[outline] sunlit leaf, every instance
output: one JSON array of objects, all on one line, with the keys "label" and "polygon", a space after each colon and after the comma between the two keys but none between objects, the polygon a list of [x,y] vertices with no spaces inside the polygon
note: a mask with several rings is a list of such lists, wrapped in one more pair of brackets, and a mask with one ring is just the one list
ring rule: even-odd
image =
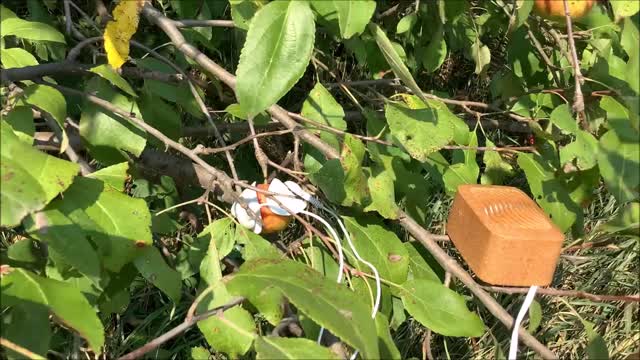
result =
[{"label": "sunlit leaf", "polygon": [[1,124],[1,160],[0,175],[2,179],[1,198],[1,225],[11,227],[18,225],[24,216],[41,209],[55,197],[69,186],[79,170],[79,166],[73,163],[56,158],[38,151],[19,139],[4,120]]},{"label": "sunlit leaf", "polygon": [[247,34],[247,38],[241,53],[237,71],[237,84],[236,89],[239,102],[249,116],[253,116],[277,102],[298,80],[303,74],[310,59],[313,48],[315,35],[315,25],[313,15],[307,2],[299,1],[286,2],[282,1],[276,1],[268,4],[259,10],[252,20]]},{"label": "sunlit leaf", "polygon": [[265,336],[256,338],[256,359],[337,359],[337,356],[331,352],[328,348],[319,345],[314,341],[308,339],[302,338],[264,337]]},{"label": "sunlit leaf", "polygon": [[[406,249],[395,233],[384,228],[381,224],[376,222],[371,219],[361,219],[344,216],[344,222],[352,238],[352,240],[359,254],[377,268],[381,277],[396,283],[401,283],[406,280],[408,272],[409,256]],[[360,263],[360,270],[368,272],[372,271],[365,265]]]},{"label": "sunlit leaf", "polygon": [[361,351],[365,358],[378,358],[379,354],[375,326],[370,316],[370,311],[363,301],[359,300],[352,291],[325,278],[316,271],[297,262],[281,258],[279,259],[257,259],[244,263],[240,270],[227,284],[230,291],[236,294],[248,297],[250,301],[254,302],[265,288],[274,287],[278,289],[302,312],[350,345]]}]

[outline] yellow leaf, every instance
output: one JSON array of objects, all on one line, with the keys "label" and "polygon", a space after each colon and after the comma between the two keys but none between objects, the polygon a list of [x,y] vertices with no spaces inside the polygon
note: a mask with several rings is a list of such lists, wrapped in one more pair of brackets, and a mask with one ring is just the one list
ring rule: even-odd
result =
[{"label": "yellow leaf", "polygon": [[121,0],[113,11],[112,15],[114,20],[109,22],[106,27],[104,34],[104,42],[105,50],[107,54],[108,62],[114,69],[120,68],[127,60],[129,53],[129,41],[137,29],[139,21],[139,14],[144,4],[145,0]]}]

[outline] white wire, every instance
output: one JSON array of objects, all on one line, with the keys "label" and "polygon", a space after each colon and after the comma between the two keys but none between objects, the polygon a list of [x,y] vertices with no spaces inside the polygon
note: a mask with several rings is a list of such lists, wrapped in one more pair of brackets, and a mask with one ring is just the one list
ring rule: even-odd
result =
[{"label": "white wire", "polygon": [[343,251],[340,239],[337,234],[334,228],[323,218],[315,214],[304,210],[299,212],[302,214],[305,214],[321,222],[329,231],[336,244],[337,252],[338,250],[339,264],[339,268],[338,275],[336,281],[337,283],[341,283],[344,270],[344,260]]},{"label": "white wire", "polygon": [[534,299],[538,286],[531,286],[519,311],[516,318],[512,332],[508,360],[516,360],[517,351],[518,347],[518,332],[521,323],[530,306]]},{"label": "white wire", "polygon": [[[304,210],[299,213],[305,214],[314,218],[322,223],[329,231],[331,235],[334,239],[338,253],[339,266],[337,279],[336,280],[337,283],[341,283],[344,270],[344,259],[342,246],[341,241],[336,232],[334,228],[323,218],[317,215]],[[321,342],[321,340],[324,333],[324,327],[321,327],[318,335],[317,342],[319,345]]]},{"label": "white wire", "polygon": [[[375,298],[371,316],[374,320],[380,306],[381,296],[381,279],[377,268],[372,264],[361,257],[352,241],[352,240],[342,220],[338,214],[330,208],[326,206],[318,199],[312,196],[305,196],[294,189],[288,187],[291,191],[311,204],[328,212],[338,223],[341,230],[356,258],[358,260],[370,268],[374,275],[376,286],[376,296]],[[335,234],[335,230],[322,218],[312,213],[305,211],[300,212],[306,214],[320,221],[329,229],[333,236],[337,239],[336,243],[338,248],[340,269],[337,282],[340,283],[344,265],[344,258],[341,245],[339,239]],[[324,331],[324,327],[321,327],[317,341],[320,344]],[[357,356],[359,352],[356,350],[351,357],[350,360],[354,360]]]},{"label": "white wire", "polygon": [[[355,256],[358,260],[368,266],[372,270],[376,283],[376,295],[371,316],[374,320],[379,309],[381,298],[381,280],[377,268],[372,264],[361,257],[358,252],[343,222],[337,213],[336,213],[330,208],[324,205],[318,200],[312,197],[309,202],[316,206],[330,213],[338,223],[342,232]],[[357,356],[359,352],[357,349],[351,356],[350,360],[354,360]],[[319,341],[322,335],[324,328],[322,328],[318,340]]]}]

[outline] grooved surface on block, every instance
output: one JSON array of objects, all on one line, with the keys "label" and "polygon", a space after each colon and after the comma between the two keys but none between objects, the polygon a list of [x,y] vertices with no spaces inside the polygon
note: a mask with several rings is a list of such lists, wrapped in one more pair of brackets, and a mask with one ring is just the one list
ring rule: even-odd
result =
[{"label": "grooved surface on block", "polygon": [[517,188],[502,186],[474,185],[462,185],[458,189],[447,225],[447,232],[464,259],[480,279],[490,284],[512,286],[547,285],[551,282],[560,253],[564,236],[531,198]]}]

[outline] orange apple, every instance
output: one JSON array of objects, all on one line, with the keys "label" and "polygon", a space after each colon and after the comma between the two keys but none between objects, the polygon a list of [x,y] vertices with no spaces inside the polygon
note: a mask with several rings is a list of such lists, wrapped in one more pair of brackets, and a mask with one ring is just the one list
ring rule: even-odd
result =
[{"label": "orange apple", "polygon": [[[290,221],[294,218],[291,216],[283,216],[276,214],[267,206],[263,206],[260,210],[261,211],[262,227],[262,233],[273,233],[278,232],[286,228]],[[257,192],[257,197],[260,204],[266,203],[267,199],[267,195],[261,192]],[[268,191],[269,185],[267,184],[260,184],[256,186],[261,190]]]},{"label": "orange apple", "polygon": [[[535,9],[538,14],[548,19],[557,20],[565,17],[564,0],[535,0]],[[567,1],[571,17],[576,19],[585,16],[591,9],[596,1],[593,0],[570,0],[572,1]]]}]

